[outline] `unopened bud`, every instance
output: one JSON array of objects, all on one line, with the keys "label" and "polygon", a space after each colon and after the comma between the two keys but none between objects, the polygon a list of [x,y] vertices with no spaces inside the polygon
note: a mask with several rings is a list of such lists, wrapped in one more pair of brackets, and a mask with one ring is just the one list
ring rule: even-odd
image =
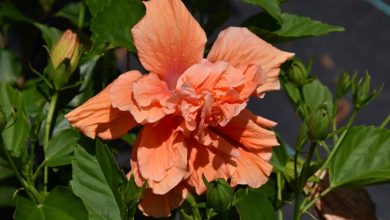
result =
[{"label": "unopened bud", "polygon": [[63,34],[54,47],[51,52],[51,60],[54,68],[57,69],[60,65],[62,63],[67,59],[70,61],[70,71],[72,72],[76,69],[80,55],[80,44],[77,35],[70,30],[68,28]]},{"label": "unopened bud", "polygon": [[355,109],[359,109],[366,105],[372,100],[382,91],[383,87],[383,84],[382,87],[378,90],[376,89],[371,92],[370,91],[371,76],[367,73],[364,79],[363,78],[358,81],[356,81],[356,77],[354,77],[353,90],[353,101]]},{"label": "unopened bud", "polygon": [[222,179],[218,179],[214,181],[207,184],[207,202],[209,206],[217,211],[217,212],[222,213],[228,210],[233,199],[233,191],[232,189],[226,181],[226,180]]},{"label": "unopened bud", "polygon": [[50,53],[51,65],[48,65],[48,70],[50,79],[52,80],[56,89],[59,89],[65,85],[69,80],[72,73],[76,70],[81,53],[80,43],[77,35],[70,30],[66,30],[59,40],[58,40],[56,44]]},{"label": "unopened bud", "polygon": [[5,128],[7,123],[6,118],[6,116],[4,112],[0,109],[0,134]]},{"label": "unopened bud", "polygon": [[305,66],[300,60],[296,59],[294,59],[293,63],[292,63],[290,68],[288,71],[288,76],[291,81],[295,84],[299,86],[303,86],[306,83],[309,71],[307,70]]},{"label": "unopened bud", "polygon": [[352,80],[350,79],[350,75],[346,72],[344,72],[339,78],[337,82],[336,94],[338,98],[340,98],[344,96],[351,88],[352,84]]},{"label": "unopened bud", "polygon": [[307,129],[307,134],[310,140],[313,141],[321,141],[325,139],[329,133],[331,128],[331,118],[329,114],[328,109],[326,104],[321,104],[310,116],[307,125],[308,131]]}]

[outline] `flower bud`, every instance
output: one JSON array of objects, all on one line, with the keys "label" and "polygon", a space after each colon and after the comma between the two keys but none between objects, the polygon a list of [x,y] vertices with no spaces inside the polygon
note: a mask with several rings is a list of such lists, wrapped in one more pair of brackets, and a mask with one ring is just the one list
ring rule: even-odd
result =
[{"label": "flower bud", "polygon": [[5,128],[7,123],[6,118],[6,116],[4,112],[0,109],[0,134]]},{"label": "flower bud", "polygon": [[80,55],[80,44],[77,35],[70,30],[68,28],[63,34],[54,47],[50,53],[51,57],[51,60],[54,68],[57,69],[61,63],[63,63],[66,59],[70,60],[70,69],[72,73],[75,69],[76,69]]},{"label": "flower bud", "polygon": [[293,63],[291,65],[289,70],[288,71],[288,76],[291,81],[295,84],[299,86],[303,86],[306,83],[308,75],[309,72],[301,61],[297,59],[294,59]]},{"label": "flower bud", "polygon": [[58,89],[67,83],[72,73],[76,70],[81,53],[80,43],[77,35],[70,30],[66,30],[53,48],[50,53],[51,65],[49,63],[49,70],[48,68],[50,78],[53,82],[55,87]]},{"label": "flower bud", "polygon": [[218,179],[214,181],[207,184],[207,202],[209,206],[217,211],[217,212],[222,213],[228,210],[231,203],[233,199],[233,191],[232,189],[226,181],[226,180],[222,179]]},{"label": "flower bud", "polygon": [[383,87],[383,84],[382,87],[378,90],[374,89],[371,93],[370,90],[370,85],[371,77],[367,72],[366,75],[364,79],[363,78],[356,82],[356,77],[355,75],[352,89],[353,87],[353,101],[355,109],[359,109],[366,105],[372,100],[382,91]]},{"label": "flower bud", "polygon": [[331,118],[328,111],[327,105],[325,103],[318,106],[318,107],[310,116],[308,120],[307,127],[308,128],[307,133],[308,136],[311,141],[321,141],[325,139],[329,133],[331,128]]},{"label": "flower bud", "polygon": [[346,72],[344,72],[339,78],[337,82],[336,94],[337,98],[340,98],[344,96],[350,89],[352,85],[352,80],[350,79],[350,75]]}]

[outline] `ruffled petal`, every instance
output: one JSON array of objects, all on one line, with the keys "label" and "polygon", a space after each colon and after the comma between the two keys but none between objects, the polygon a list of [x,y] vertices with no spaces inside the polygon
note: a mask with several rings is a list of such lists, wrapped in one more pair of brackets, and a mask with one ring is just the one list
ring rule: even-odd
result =
[{"label": "ruffled petal", "polygon": [[179,207],[182,203],[186,197],[188,193],[188,191],[184,185],[185,184],[179,184],[174,188],[167,193],[163,195],[154,194],[151,189],[145,189],[142,200],[138,206],[141,211],[147,216],[151,216],[159,218],[163,217],[167,217],[171,215],[171,211]]},{"label": "ruffled petal", "polygon": [[251,32],[246,28],[230,27],[220,33],[208,55],[208,59],[212,62],[221,61],[221,60],[229,62],[232,65],[236,67],[247,64],[257,64],[267,75],[267,82],[257,88],[257,93],[260,94],[266,91],[272,90],[276,90],[280,88],[278,77],[280,69],[280,65],[295,54],[278,50],[270,44],[264,41]]},{"label": "ruffled petal", "polygon": [[177,130],[177,124],[175,119],[167,117],[155,124],[149,124],[145,125],[140,136],[138,138],[140,139],[136,148],[137,159],[133,162],[136,167],[135,169],[139,171],[140,179],[148,180],[148,184],[155,194],[165,194],[179,183],[187,173],[187,148],[184,143],[182,133]]},{"label": "ruffled petal", "polygon": [[120,75],[112,84],[112,88],[110,90],[110,98],[112,102],[112,106],[119,109],[123,111],[127,111],[131,112],[132,109],[137,108],[136,103],[133,101],[132,96],[133,96],[132,87],[133,83],[142,76],[140,72],[138,71],[130,71]]},{"label": "ruffled petal", "polygon": [[132,128],[137,125],[137,123],[129,112],[120,110],[112,107],[112,103],[110,97],[110,89],[112,88],[113,82],[98,94],[90,99],[82,105],[65,115],[65,117],[70,123],[74,127],[79,129],[82,133],[91,138],[95,138],[97,136],[103,139],[115,139],[120,137],[124,135]]},{"label": "ruffled petal", "polygon": [[187,183],[194,188],[197,194],[200,195],[206,191],[206,187],[201,176],[204,175],[208,181],[212,181],[218,178],[222,178],[227,179],[231,177],[235,171],[236,164],[235,162],[235,158],[216,150],[213,148],[201,145],[195,139],[190,139],[185,142],[190,148],[190,153],[188,162],[189,164],[189,172],[187,176]]},{"label": "ruffled petal", "polygon": [[180,0],[152,0],[144,2],[146,9],[146,14],[132,30],[133,39],[141,62],[145,69],[158,74],[166,81],[171,89],[175,88],[176,82],[178,78],[187,68],[196,63],[200,62],[203,56],[204,49],[207,39],[205,33]]},{"label": "ruffled petal", "polygon": [[262,156],[253,152],[247,151],[243,148],[239,148],[240,152],[240,156],[237,160],[237,166],[236,170],[231,179],[231,184],[233,187],[237,185],[247,185],[253,188],[257,188],[267,182],[270,175],[272,171],[272,165],[267,162]]},{"label": "ruffled petal", "polygon": [[253,150],[257,151],[266,148],[277,146],[279,145],[277,141],[276,136],[274,132],[266,129],[267,128],[271,128],[276,125],[276,123],[253,114],[247,110],[243,110],[239,115],[231,119],[231,121],[224,127],[220,126],[215,128],[217,132],[228,139],[236,142],[241,144],[245,148],[249,150]]}]

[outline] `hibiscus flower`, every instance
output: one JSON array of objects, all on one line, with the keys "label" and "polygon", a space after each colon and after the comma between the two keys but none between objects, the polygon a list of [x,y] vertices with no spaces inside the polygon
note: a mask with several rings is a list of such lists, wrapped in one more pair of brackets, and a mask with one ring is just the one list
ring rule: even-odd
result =
[{"label": "hibiscus flower", "polygon": [[272,170],[269,161],[273,147],[278,145],[274,132],[270,130],[276,123],[251,113],[246,107],[248,101],[251,96],[262,97],[265,92],[281,88],[278,79],[281,64],[294,55],[281,51],[262,40],[245,28],[230,27],[220,33],[206,59],[202,59],[207,39],[205,33],[180,0],[151,0],[145,2],[146,14],[131,30],[139,58],[143,66],[150,73],[143,75],[138,71],[130,71],[122,74],[101,92],[65,116],[72,125],[91,138],[113,139],[121,137],[138,124],[143,125],[131,154],[131,167],[136,183],[140,186],[146,182],[148,186],[139,207],[146,215],[158,217],[169,216],[171,211],[180,206],[189,191],[200,195],[207,190],[202,180],[202,174],[210,181],[220,178],[229,179],[231,186],[246,185],[257,188],[266,182]]}]

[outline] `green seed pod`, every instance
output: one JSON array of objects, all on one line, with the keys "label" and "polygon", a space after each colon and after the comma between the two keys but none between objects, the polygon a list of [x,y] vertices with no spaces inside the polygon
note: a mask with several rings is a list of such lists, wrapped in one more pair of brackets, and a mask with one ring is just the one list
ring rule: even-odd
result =
[{"label": "green seed pod", "polygon": [[4,112],[0,109],[0,134],[5,128],[7,123],[6,118],[6,116]]},{"label": "green seed pod", "polygon": [[307,129],[307,134],[310,140],[315,142],[324,140],[327,136],[329,134],[331,127],[331,118],[328,111],[327,105],[325,103],[318,106],[318,107],[310,116],[307,125],[308,131]]},{"label": "green seed pod", "polygon": [[306,83],[308,75],[308,71],[305,66],[300,60],[296,59],[295,58],[293,62],[291,65],[289,70],[288,71],[288,76],[291,81],[295,84],[299,86],[303,86]]},{"label": "green seed pod", "polygon": [[212,208],[216,210],[217,212],[222,213],[227,211],[233,199],[233,191],[232,189],[226,181],[226,180],[222,179],[218,179],[214,181],[207,184],[207,204]]}]

